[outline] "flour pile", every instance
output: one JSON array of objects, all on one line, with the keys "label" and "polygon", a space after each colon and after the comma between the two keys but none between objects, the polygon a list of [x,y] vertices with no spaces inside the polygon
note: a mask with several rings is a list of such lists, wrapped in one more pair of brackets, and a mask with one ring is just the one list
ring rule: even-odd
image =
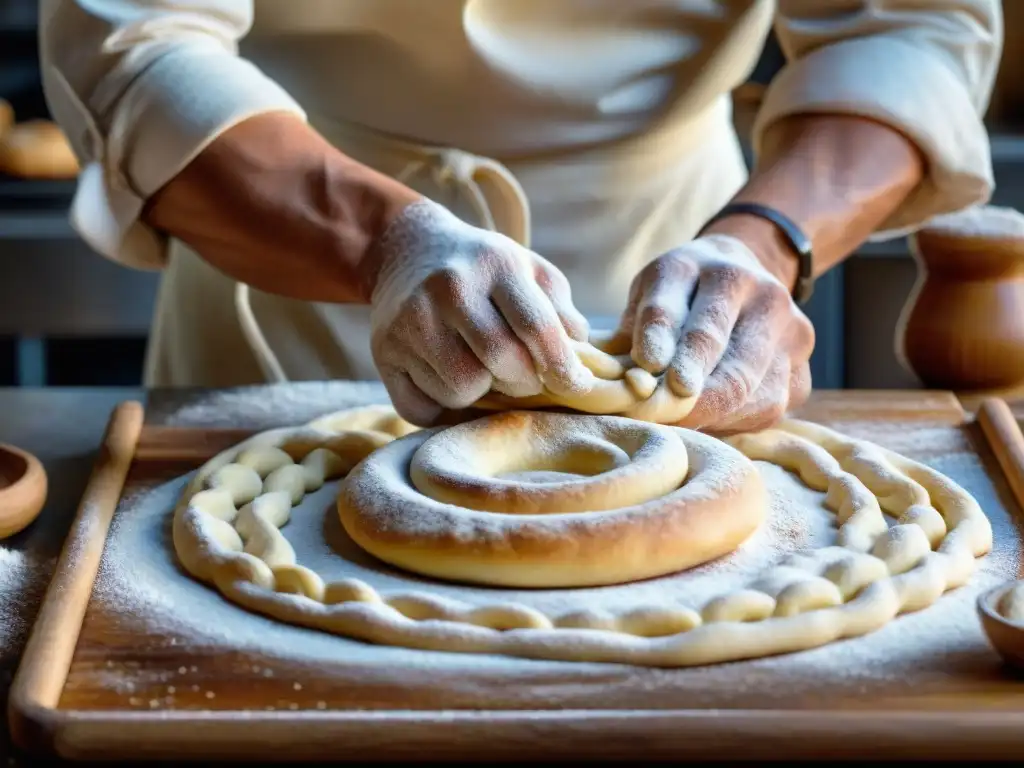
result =
[{"label": "flour pile", "polygon": [[18,657],[26,640],[46,587],[53,565],[51,560],[38,558],[21,550],[0,546],[0,682],[9,682],[18,661]]}]

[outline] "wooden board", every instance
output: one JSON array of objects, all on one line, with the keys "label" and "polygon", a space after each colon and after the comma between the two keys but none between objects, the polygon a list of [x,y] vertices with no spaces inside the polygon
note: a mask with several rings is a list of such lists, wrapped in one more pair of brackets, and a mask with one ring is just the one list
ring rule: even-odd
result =
[{"label": "wooden board", "polygon": [[[619,667],[607,673],[608,701],[583,708],[569,686],[552,686],[545,706],[517,707],[515,688],[506,681],[479,679],[461,689],[433,679],[430,669],[387,669],[378,678],[350,677],[343,662],[318,666],[267,658],[246,650],[193,648],[156,633],[137,630],[91,594],[107,531],[118,498],[181,476],[251,433],[247,430],[209,430],[141,426],[141,407],[129,403],[115,412],[105,444],[12,689],[9,715],[15,740],[26,749],[75,759],[224,758],[256,760],[479,759],[610,759],[642,757],[646,759],[850,757],[881,759],[911,754],[921,757],[983,757],[1024,755],[1024,684],[1006,671],[991,648],[980,640],[932,662],[923,658],[897,686],[787,695],[787,676],[754,666],[743,689],[730,692],[727,707],[667,707],[646,704],[646,671]],[[896,438],[906,454],[927,462],[955,451],[978,466],[993,490],[983,503],[999,540],[1021,542],[1020,509],[983,430],[966,421],[958,400],[950,393],[890,392],[818,392],[798,415],[888,443]],[[686,692],[690,671],[658,671],[662,683]],[[490,708],[481,708],[478,690],[489,686]],[[173,701],[166,696],[168,678],[177,682]]]}]

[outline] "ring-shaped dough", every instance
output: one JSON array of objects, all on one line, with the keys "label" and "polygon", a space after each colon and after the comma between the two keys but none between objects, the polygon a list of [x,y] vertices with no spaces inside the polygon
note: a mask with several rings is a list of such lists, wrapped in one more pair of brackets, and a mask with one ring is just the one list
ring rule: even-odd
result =
[{"label": "ring-shaped dough", "polygon": [[582,418],[550,413],[517,411],[501,413],[449,428],[427,440],[417,450],[409,468],[412,483],[420,493],[437,501],[487,512],[511,514],[544,514],[612,510],[658,499],[680,487],[689,469],[686,447],[675,428],[614,417]]},{"label": "ring-shaped dough", "polygon": [[[806,486],[825,493],[824,505],[837,516],[837,545],[793,554],[762,572],[745,587],[726,591],[701,605],[686,606],[672,599],[605,612],[573,609],[570,591],[566,609],[546,611],[499,597],[482,604],[443,597],[425,586],[385,591],[355,577],[329,581],[299,563],[281,528],[288,524],[291,508],[328,481],[343,476],[359,458],[370,455],[376,444],[412,430],[388,409],[372,408],[368,423],[363,408],[328,415],[312,424],[263,432],[213,457],[188,482],[173,513],[173,544],[180,562],[193,577],[209,584],[235,604],[278,620],[371,643],[448,652],[504,654],[539,659],[678,667],[713,664],[805,650],[875,631],[902,613],[921,610],[970,579],[977,560],[992,547],[992,527],[973,497],[955,482],[930,467],[880,447],[807,422],[789,420],[763,432],[736,436],[727,441],[750,459],[771,462],[795,474]],[[882,509],[898,521],[889,527]],[[345,431],[346,424],[361,426],[360,432]]]},{"label": "ring-shaped dough", "polygon": [[[623,418],[518,412],[490,416],[453,429],[416,432],[382,447],[357,466],[342,484],[337,502],[345,531],[361,548],[385,562],[419,574],[447,580],[493,586],[558,588],[613,585],[677,572],[728,554],[749,537],[764,519],[766,496],[754,463],[723,442],[689,430],[640,424]],[[629,476],[629,465],[611,471],[607,485],[601,477],[537,487],[524,482],[511,499],[521,507],[516,513],[483,510],[481,506],[501,509],[500,503],[479,504],[488,482],[466,483],[463,495],[451,475],[460,452],[475,453],[477,466],[499,465],[510,457],[520,466],[536,457],[528,445],[533,435],[584,434],[597,442],[638,432],[659,437],[636,478]],[[674,454],[684,468],[681,479],[649,472]],[[636,501],[628,506],[609,506],[608,499],[617,499],[625,488]],[[446,501],[422,492],[420,484],[444,489]],[[428,482],[430,468],[440,464],[445,483]],[[546,506],[533,515],[525,511],[527,503],[541,500]],[[577,484],[585,490],[578,498],[594,504],[579,504],[570,491]],[[563,489],[567,512],[560,514]],[[421,453],[427,456],[426,468],[420,461]]]}]

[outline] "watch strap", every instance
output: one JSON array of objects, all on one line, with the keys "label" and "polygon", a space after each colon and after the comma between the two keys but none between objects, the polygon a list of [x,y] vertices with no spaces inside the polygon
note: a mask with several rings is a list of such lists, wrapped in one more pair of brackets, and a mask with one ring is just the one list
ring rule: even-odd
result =
[{"label": "watch strap", "polygon": [[805,304],[812,296],[814,287],[813,266],[813,248],[811,240],[795,222],[784,214],[768,206],[751,202],[732,202],[720,209],[701,229],[705,229],[713,223],[731,215],[741,214],[756,216],[772,223],[783,235],[798,258],[798,273],[792,295],[794,301],[798,304]]}]

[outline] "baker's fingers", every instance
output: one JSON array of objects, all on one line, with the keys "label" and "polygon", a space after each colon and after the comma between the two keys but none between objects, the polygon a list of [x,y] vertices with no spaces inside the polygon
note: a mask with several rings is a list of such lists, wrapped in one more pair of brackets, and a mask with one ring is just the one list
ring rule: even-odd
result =
[{"label": "baker's fingers", "polygon": [[539,287],[549,299],[565,330],[569,337],[577,341],[586,341],[589,334],[589,323],[581,312],[576,308],[572,298],[571,288],[567,279],[562,272],[545,260],[536,257],[535,279]]},{"label": "baker's fingers", "polygon": [[510,397],[526,397],[539,394],[543,388],[529,351],[512,330],[487,296],[452,296],[443,312],[445,322],[461,335],[465,342],[493,378],[493,389]]},{"label": "baker's fingers", "polygon": [[715,369],[726,349],[742,308],[749,281],[743,270],[731,267],[720,267],[701,273],[696,293],[682,331],[674,357],[666,374],[671,388],[678,396],[687,397],[698,394],[703,388],[706,377]]},{"label": "baker's fingers", "polygon": [[670,364],[676,351],[683,325],[687,317],[691,298],[698,281],[699,268],[694,261],[674,253],[669,253],[659,258],[646,267],[641,276],[641,286],[634,311],[632,356],[637,365],[655,374],[662,373]]},{"label": "baker's fingers", "polygon": [[493,376],[478,358],[463,337],[454,329],[446,329],[438,340],[439,347],[422,354],[421,358],[427,362],[446,388],[434,398],[444,407],[456,410],[469,407],[490,391],[493,384]]},{"label": "baker's fingers", "polygon": [[783,356],[777,356],[773,360],[760,384],[747,401],[734,411],[719,417],[707,419],[700,425],[703,430],[711,434],[729,434],[758,431],[772,427],[782,420],[791,405],[790,391],[791,373],[788,359]]},{"label": "baker's fingers", "polygon": [[785,342],[792,360],[806,361],[810,359],[816,343],[816,335],[814,326],[806,315],[796,307],[791,305],[790,310],[791,319],[787,331]]},{"label": "baker's fingers", "polygon": [[806,361],[801,364],[794,367],[790,375],[789,388],[789,402],[788,409],[793,410],[802,406],[807,402],[812,391],[813,384],[809,361]]},{"label": "baker's fingers", "polygon": [[719,409],[717,413],[699,414],[705,424],[728,418],[730,414],[742,408],[760,387],[774,359],[780,356],[788,361],[788,351],[779,344],[787,326],[775,310],[776,300],[771,294],[762,293],[744,307],[732,331],[728,345],[719,362],[704,382],[699,404]]},{"label": "baker's fingers", "polygon": [[380,365],[378,369],[383,383],[397,413],[408,422],[421,427],[430,427],[443,412],[443,408],[419,389],[405,370],[389,365]]},{"label": "baker's fingers", "polygon": [[631,349],[636,318],[636,309],[645,284],[648,280],[645,270],[641,270],[633,279],[629,288],[626,307],[620,316],[619,323],[615,331],[606,338],[601,348],[607,351],[610,346],[625,347],[625,353],[629,353]]},{"label": "baker's fingers", "polygon": [[501,276],[493,288],[492,299],[511,329],[529,350],[542,383],[551,391],[560,395],[571,395],[589,392],[594,383],[594,376],[577,357],[572,342],[554,308],[531,275],[524,275],[521,271],[513,271]]},{"label": "baker's fingers", "polygon": [[[392,325],[389,336],[398,342],[388,354],[388,361],[407,368],[414,381],[427,395],[446,408],[457,409],[468,407],[490,389],[493,378],[458,331],[448,326],[434,285],[428,281],[424,290],[409,299]],[[420,360],[434,372],[434,376],[414,373]]]},{"label": "baker's fingers", "polygon": [[437,363],[436,359],[432,361],[411,352],[400,364],[420,391],[443,408],[457,410],[469,407],[490,389],[490,377],[488,373],[484,385],[467,386],[465,382],[451,383],[452,376],[442,376],[435,367]]}]

